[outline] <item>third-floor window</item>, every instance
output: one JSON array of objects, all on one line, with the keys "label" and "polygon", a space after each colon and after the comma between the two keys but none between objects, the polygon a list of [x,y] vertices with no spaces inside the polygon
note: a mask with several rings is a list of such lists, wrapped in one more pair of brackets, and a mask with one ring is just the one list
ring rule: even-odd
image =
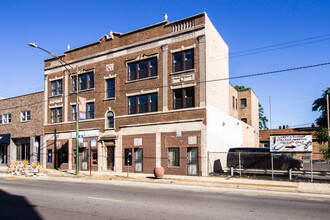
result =
[{"label": "third-floor window", "polygon": [[113,78],[114,79],[110,79],[106,80],[106,98],[114,98],[115,96],[115,79]]},{"label": "third-floor window", "polygon": [[[78,87],[79,92],[81,90],[91,89],[94,88],[94,72],[90,72],[88,73],[80,74],[78,77],[78,83],[79,81]],[[75,75],[72,79],[72,91],[76,91],[76,78]]]},{"label": "third-floor window", "polygon": [[194,67],[194,50],[186,50],[188,51],[183,51],[176,53],[173,54],[173,72],[177,72],[186,70],[193,69]]},{"label": "third-floor window", "polygon": [[61,95],[62,93],[62,80],[58,80],[54,81],[51,81],[51,95],[53,96],[57,95]]},{"label": "third-floor window", "polygon": [[141,79],[154,76],[157,76],[157,58],[153,58],[151,59],[145,60],[128,64],[128,66],[129,78],[128,76],[129,81],[134,80]]}]

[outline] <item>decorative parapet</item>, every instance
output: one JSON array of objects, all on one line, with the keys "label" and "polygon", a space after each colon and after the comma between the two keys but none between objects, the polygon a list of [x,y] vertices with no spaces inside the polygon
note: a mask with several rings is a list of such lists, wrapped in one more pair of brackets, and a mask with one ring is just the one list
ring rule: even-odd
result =
[{"label": "decorative parapet", "polygon": [[194,19],[187,19],[189,20],[184,20],[184,21],[172,24],[172,32],[177,32],[182,31],[188,29],[190,29],[194,27]]}]

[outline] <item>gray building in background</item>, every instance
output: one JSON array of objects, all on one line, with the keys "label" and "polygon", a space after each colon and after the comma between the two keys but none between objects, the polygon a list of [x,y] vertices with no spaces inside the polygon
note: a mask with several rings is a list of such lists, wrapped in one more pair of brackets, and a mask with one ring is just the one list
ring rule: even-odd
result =
[{"label": "gray building in background", "polygon": [[40,154],[43,143],[43,128],[44,118],[43,114],[44,108],[44,92],[34,93],[10,98],[0,99],[0,166],[5,166],[9,164],[9,162],[21,162],[25,160],[29,162],[29,163],[38,161],[42,158]]}]

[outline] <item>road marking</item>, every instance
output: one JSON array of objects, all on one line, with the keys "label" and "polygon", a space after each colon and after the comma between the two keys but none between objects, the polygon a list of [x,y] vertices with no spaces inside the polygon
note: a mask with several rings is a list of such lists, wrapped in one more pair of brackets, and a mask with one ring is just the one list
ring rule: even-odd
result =
[{"label": "road marking", "polygon": [[120,202],[125,202],[122,200],[116,200],[103,198],[91,197],[87,197],[90,199],[101,200],[105,201]]},{"label": "road marking", "polygon": [[8,187],[0,187],[0,189],[8,189]]},{"label": "road marking", "polygon": [[323,199],[311,198],[307,198],[307,200],[312,201],[325,201]]}]

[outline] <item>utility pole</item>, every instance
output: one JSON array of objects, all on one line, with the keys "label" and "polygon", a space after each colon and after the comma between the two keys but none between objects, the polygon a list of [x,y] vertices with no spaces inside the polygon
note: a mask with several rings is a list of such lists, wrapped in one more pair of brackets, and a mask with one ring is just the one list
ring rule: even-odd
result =
[{"label": "utility pole", "polygon": [[78,75],[78,65],[76,68],[76,175],[80,174],[79,173],[79,142],[78,138],[79,132],[79,100],[78,87],[79,89],[78,82],[79,82]]},{"label": "utility pole", "polygon": [[57,141],[57,137],[56,128],[54,131],[54,169],[57,169],[57,155],[56,157],[57,153],[56,149]]},{"label": "utility pole", "polygon": [[327,112],[326,117],[327,115],[327,124],[328,126],[327,125],[329,133],[330,136],[330,131],[329,126],[330,128],[329,123],[330,114],[329,109],[329,94],[328,92],[326,97],[327,101]]},{"label": "utility pole", "polygon": [[271,96],[269,96],[269,105],[270,119],[270,131],[272,129],[272,125],[271,114]]},{"label": "utility pole", "polygon": [[[78,89],[78,85],[79,81],[78,78],[79,70],[77,65],[76,67],[76,111],[76,175],[78,175],[79,171],[79,142],[78,138],[79,132],[79,113],[78,115],[79,109],[79,102]],[[29,43],[28,45],[32,47],[37,48],[49,54],[53,57],[59,61],[59,62],[68,72],[70,75],[70,70],[66,67],[69,66],[72,71],[75,71],[73,67],[69,64],[62,60],[58,57],[47,50],[38,46],[34,43]],[[55,156],[54,154],[54,158],[56,158],[56,146],[55,147],[54,150]],[[56,129],[55,128],[55,146],[56,145]],[[56,161],[54,161],[54,166],[56,166]]]}]

